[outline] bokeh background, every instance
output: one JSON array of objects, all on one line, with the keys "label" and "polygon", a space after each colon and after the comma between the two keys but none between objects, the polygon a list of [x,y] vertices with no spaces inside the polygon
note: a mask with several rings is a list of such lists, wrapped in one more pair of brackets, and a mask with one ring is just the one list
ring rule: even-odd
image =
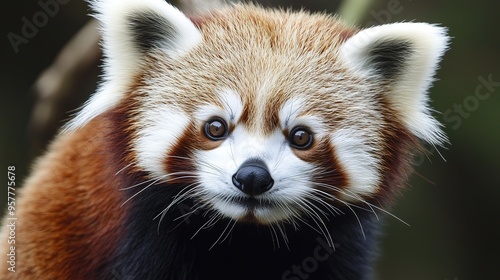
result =
[{"label": "bokeh background", "polygon": [[[350,15],[351,20],[362,26],[400,21],[418,21],[438,23],[449,28],[449,33],[453,37],[450,50],[446,54],[430,94],[435,115],[444,125],[451,144],[438,150],[428,157],[416,158],[416,172],[391,212],[408,223],[409,227],[393,218],[387,219],[381,246],[382,256],[377,265],[378,279],[410,280],[435,279],[439,280],[500,279],[500,53],[500,1],[488,0],[469,1],[395,0],[379,0],[375,1],[349,0],[340,7],[340,1],[282,1],[262,1],[265,5],[299,8],[303,7],[318,11],[336,12],[340,8],[360,8]],[[47,142],[70,115],[69,109],[49,127],[40,132],[34,128],[36,120],[31,120],[34,104],[43,101],[44,96],[36,96],[33,86],[39,75],[50,66],[63,47],[89,19],[86,3],[81,0],[58,0],[58,10],[25,42],[19,45],[17,52],[9,40],[9,33],[22,34],[23,18],[30,20],[42,9],[39,3],[49,0],[33,1],[22,0],[2,3],[1,45],[0,146],[1,189],[0,194],[0,209],[5,209],[7,186],[7,166],[16,165],[17,184],[21,186],[34,157],[43,151]],[[55,104],[64,108],[77,108],[93,90],[98,79],[99,70],[96,63],[79,74],[81,82],[74,96]]]}]

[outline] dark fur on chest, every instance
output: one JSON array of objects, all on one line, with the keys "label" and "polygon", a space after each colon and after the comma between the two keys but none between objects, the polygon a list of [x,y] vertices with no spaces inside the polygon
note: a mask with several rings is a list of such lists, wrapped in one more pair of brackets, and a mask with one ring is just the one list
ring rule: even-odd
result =
[{"label": "dark fur on chest", "polygon": [[[305,224],[296,229],[289,225],[283,227],[288,240],[288,247],[284,242],[281,232],[275,227],[279,241],[279,248],[270,228],[247,223],[237,223],[229,235],[225,235],[224,230],[229,230],[232,225],[230,220],[222,219],[209,228],[198,230],[204,226],[212,213],[201,211],[179,218],[188,212],[195,202],[187,200],[169,210],[159,223],[159,217],[155,218],[171,201],[176,188],[172,186],[152,186],[131,201],[131,212],[125,225],[126,229],[125,239],[106,274],[112,279],[170,279],[174,280],[245,279],[286,279],[290,280],[307,279],[364,279],[371,274],[371,264],[374,257],[374,249],[378,222],[374,213],[358,209],[344,209],[344,214],[329,217],[330,221],[325,220],[336,248],[329,247],[325,236]],[[358,221],[353,211],[358,215]],[[313,221],[307,221],[313,226]]]}]

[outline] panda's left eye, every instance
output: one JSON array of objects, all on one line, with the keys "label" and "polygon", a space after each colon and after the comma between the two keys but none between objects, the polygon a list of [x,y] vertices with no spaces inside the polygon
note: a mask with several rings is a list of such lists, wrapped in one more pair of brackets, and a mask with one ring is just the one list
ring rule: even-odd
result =
[{"label": "panda's left eye", "polygon": [[213,141],[217,141],[225,139],[228,135],[228,127],[226,123],[222,118],[217,117],[211,119],[205,123],[204,131],[207,138],[208,138]]},{"label": "panda's left eye", "polygon": [[303,150],[307,149],[311,147],[313,143],[313,133],[306,127],[302,126],[299,126],[295,127],[290,131],[288,139],[291,146],[294,148],[298,149]]}]

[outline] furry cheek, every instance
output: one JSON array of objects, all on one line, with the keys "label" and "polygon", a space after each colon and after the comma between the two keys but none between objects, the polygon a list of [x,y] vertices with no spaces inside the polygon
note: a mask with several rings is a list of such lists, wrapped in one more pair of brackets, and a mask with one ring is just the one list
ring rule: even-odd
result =
[{"label": "furry cheek", "polygon": [[[380,173],[378,169],[380,164],[380,160],[376,155],[376,146],[368,144],[373,140],[364,135],[360,135],[358,131],[354,129],[344,128],[333,133],[330,140],[331,144],[335,150],[335,156],[337,160],[342,167],[346,175],[346,192],[343,196],[344,199],[350,201],[359,201],[360,197],[365,195],[369,195],[377,191],[380,181]],[[376,139],[376,134],[370,137]]]},{"label": "furry cheek", "polygon": [[168,155],[175,146],[180,141],[187,130],[190,122],[190,118],[184,112],[170,108],[165,107],[160,109],[145,111],[140,117],[138,121],[138,128],[136,134],[136,139],[133,144],[133,149],[136,155],[137,165],[140,169],[149,173],[153,176],[159,177],[166,176],[166,171],[164,167],[165,155]]}]

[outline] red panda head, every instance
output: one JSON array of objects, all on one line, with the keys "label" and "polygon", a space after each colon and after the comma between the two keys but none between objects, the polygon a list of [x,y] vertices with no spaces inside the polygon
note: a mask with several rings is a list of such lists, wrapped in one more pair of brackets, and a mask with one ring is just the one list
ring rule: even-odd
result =
[{"label": "red panda head", "polygon": [[185,187],[174,201],[178,202],[187,197],[196,200],[201,208],[214,210],[224,217],[239,221],[250,221],[265,224],[300,221],[304,217],[318,220],[323,215],[351,205],[383,204],[402,183],[406,177],[412,152],[420,141],[439,146],[445,139],[439,124],[430,114],[427,93],[438,63],[446,47],[448,39],[443,28],[425,23],[394,23],[358,31],[346,26],[331,16],[266,10],[253,6],[239,5],[214,12],[196,24],[176,9],[161,0],[131,1],[94,1],[102,27],[105,58],[105,81],[81,112],[68,126],[69,130],[77,129],[99,114],[119,108],[127,111],[127,134],[130,138],[129,149],[131,165],[168,189],[170,183],[183,183]]}]

